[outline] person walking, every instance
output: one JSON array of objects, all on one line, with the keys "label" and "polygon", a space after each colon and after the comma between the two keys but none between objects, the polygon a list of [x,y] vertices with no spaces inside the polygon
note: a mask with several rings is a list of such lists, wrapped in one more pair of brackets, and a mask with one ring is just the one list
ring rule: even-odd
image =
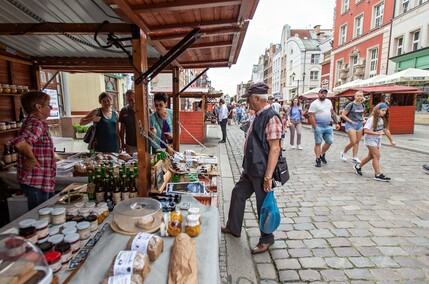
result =
[{"label": "person walking", "polygon": [[363,103],[364,99],[363,91],[357,91],[354,96],[354,101],[348,104],[343,111],[341,115],[342,118],[345,122],[345,130],[347,133],[350,141],[340,153],[340,157],[343,161],[347,161],[347,152],[352,148],[353,157],[352,158],[352,162],[357,163],[361,162],[357,156],[358,155],[359,143],[361,139],[363,132],[363,123],[364,119],[363,117],[364,111],[364,107]]},{"label": "person walking", "polygon": [[296,143],[296,147],[298,150],[302,150],[301,143],[301,132],[302,134],[301,125],[301,120],[303,116],[302,108],[301,107],[299,103],[299,100],[300,99],[296,98],[292,100],[292,105],[288,108],[287,112],[288,122],[290,130],[290,144],[292,149],[295,149],[295,132],[297,137]]},{"label": "person walking", "polygon": [[120,112],[118,121],[120,124],[120,132],[119,130],[121,145],[121,150],[125,150],[128,154],[132,155],[135,152],[137,152],[137,138],[136,133],[135,110],[135,92],[132,90],[128,90],[125,95],[128,105],[122,108]]},{"label": "person walking", "polygon": [[237,124],[241,124],[241,123],[243,119],[243,109],[240,103],[238,103],[236,107],[237,119]]},{"label": "person walking", "polygon": [[[267,193],[274,190],[274,184],[272,178],[280,153],[280,143],[282,128],[280,117],[278,115],[267,102],[268,85],[262,83],[258,83],[251,86],[247,92],[242,97],[247,99],[250,108],[254,110],[256,114],[244,144],[244,150],[243,171],[231,194],[231,201],[229,209],[228,220],[225,226],[221,226],[221,232],[225,234],[230,234],[235,237],[240,237],[242,228],[246,201],[249,198],[255,193],[256,197],[258,217],[259,217],[262,205]],[[261,230],[258,244],[251,251],[252,254],[265,253],[274,242],[274,234],[265,234]]]},{"label": "person walking", "polygon": [[[318,99],[312,102],[309,109],[309,121],[312,126],[314,132],[314,136],[315,142],[314,150],[316,157],[316,167],[321,167],[321,163],[328,164],[325,156],[327,151],[333,143],[333,130],[331,124],[331,119],[333,119],[337,130],[341,127],[338,123],[336,114],[333,108],[332,102],[328,99],[326,100],[328,90],[325,88],[321,88],[318,93]],[[322,140],[325,142],[322,147]]]},{"label": "person walking", "polygon": [[158,149],[165,149],[169,152],[172,152],[173,134],[173,111],[167,108],[168,97],[167,94],[161,92],[159,93],[155,93],[153,99],[155,112],[150,115],[149,118],[150,134],[154,139],[154,143],[152,143],[152,149],[154,153]]},{"label": "person walking", "polygon": [[21,189],[28,198],[28,210],[31,210],[46,201],[54,195],[54,191],[56,180],[56,164],[53,141],[49,133],[49,129],[46,121],[50,114],[52,108],[49,104],[51,98],[48,94],[38,91],[31,91],[21,95],[21,103],[24,111],[28,115],[18,133],[18,136],[10,141],[11,145],[14,145],[18,153],[17,172],[17,181]]},{"label": "person walking", "polygon": [[224,100],[225,99],[220,99],[219,103],[220,103],[219,109],[218,112],[218,120],[221,127],[222,135],[222,139],[218,142],[221,143],[226,143],[227,132],[226,127],[227,127],[228,119],[229,112]]},{"label": "person walking", "polygon": [[278,101],[277,97],[274,101],[274,103],[272,103],[272,108],[278,113],[280,113],[280,111],[282,107]]},{"label": "person walking", "polygon": [[387,104],[383,103],[378,103],[373,109],[371,117],[369,118],[364,127],[364,143],[367,147],[369,151],[367,156],[363,158],[361,162],[355,165],[354,167],[356,174],[362,176],[362,167],[367,163],[372,160],[373,170],[374,168],[375,174],[374,179],[378,181],[388,182],[392,179],[388,177],[381,173],[379,161],[380,161],[380,151],[382,135],[386,135],[388,138],[392,146],[395,146],[396,144],[388,128],[389,126],[389,110]]}]

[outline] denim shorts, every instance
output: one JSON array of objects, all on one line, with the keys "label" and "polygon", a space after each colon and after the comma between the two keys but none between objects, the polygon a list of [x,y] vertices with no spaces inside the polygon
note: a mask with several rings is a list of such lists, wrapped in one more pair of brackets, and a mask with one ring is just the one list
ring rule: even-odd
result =
[{"label": "denim shorts", "polygon": [[333,130],[331,126],[329,125],[325,126],[317,126],[315,130],[314,128],[314,134],[315,144],[317,144],[317,145],[322,143],[322,139],[328,144],[333,144]]},{"label": "denim shorts", "polygon": [[364,137],[364,145],[367,146],[377,146],[379,149],[381,146],[381,138],[375,137]]},{"label": "denim shorts", "polygon": [[355,124],[353,124],[346,122],[345,125],[345,131],[347,132],[351,129],[358,131],[360,131],[363,127],[363,122],[361,121],[357,121],[359,122],[355,122]]}]

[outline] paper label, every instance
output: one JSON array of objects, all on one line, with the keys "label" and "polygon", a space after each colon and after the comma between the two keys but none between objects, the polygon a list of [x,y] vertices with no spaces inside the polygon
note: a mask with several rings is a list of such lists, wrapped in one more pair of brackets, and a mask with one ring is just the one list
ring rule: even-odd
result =
[{"label": "paper label", "polygon": [[137,253],[137,251],[120,251],[115,259],[114,268],[113,272],[114,276],[120,275],[124,275],[133,274],[133,265],[135,257]]},{"label": "paper label", "polygon": [[110,276],[108,280],[108,284],[131,284],[131,274],[127,275],[120,275],[111,277]]},{"label": "paper label", "polygon": [[144,233],[140,233],[138,234],[137,234],[133,241],[131,250],[136,251],[146,254],[147,254],[147,251],[149,240],[155,235],[151,234]]}]

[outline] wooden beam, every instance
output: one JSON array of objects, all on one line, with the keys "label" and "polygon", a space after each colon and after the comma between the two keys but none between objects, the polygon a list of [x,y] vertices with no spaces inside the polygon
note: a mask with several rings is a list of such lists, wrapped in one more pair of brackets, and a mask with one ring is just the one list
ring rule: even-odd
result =
[{"label": "wooden beam", "polygon": [[221,63],[228,63],[229,61],[225,59],[221,59],[219,60],[210,60],[192,61],[182,61],[181,64],[185,66],[188,65],[196,65],[209,64],[214,63],[212,64]]},{"label": "wooden beam", "polygon": [[30,61],[25,60],[10,56],[2,55],[0,53],[0,60],[2,60],[18,63],[26,65],[32,65],[34,64]]},{"label": "wooden beam", "polygon": [[[127,15],[132,22],[136,25],[146,34],[148,34],[150,30],[149,29],[147,24],[143,19],[143,18],[135,13],[130,6],[128,1],[124,0],[109,0],[109,3],[113,3],[118,7],[116,8],[120,9],[123,14]],[[112,4],[108,5],[111,6],[111,5]]]},{"label": "wooden beam", "polygon": [[[128,58],[117,58],[113,57],[105,58],[83,57],[39,57],[34,59],[37,63],[45,66],[48,65],[59,66],[63,65],[74,66],[102,66],[106,67],[106,65],[127,66],[132,66]],[[153,65],[158,59],[156,58],[148,58],[148,64]]]},{"label": "wooden beam", "polygon": [[[2,23],[4,24],[0,24],[0,35],[62,35],[59,30],[68,34],[79,35],[93,35],[99,26],[100,28],[100,23],[56,23],[42,24],[38,23],[34,24],[6,24]],[[129,24],[119,23],[109,23],[104,25],[100,30],[99,34],[107,34],[112,32],[116,34],[131,34],[131,29]]]},{"label": "wooden beam", "polygon": [[[206,43],[194,44],[190,47],[187,49],[197,49],[214,48],[227,47],[232,45],[233,44],[229,41],[223,41],[219,42],[210,42]],[[174,46],[166,46],[166,49],[170,49]]]},{"label": "wooden beam", "polygon": [[[189,33],[192,29],[188,28],[190,29],[179,30],[181,31],[165,32],[153,32],[149,33],[149,35],[152,41],[172,40],[177,39],[181,39]],[[237,26],[233,26],[235,27],[221,27],[203,28],[201,29],[202,35],[202,37],[231,34],[238,32],[242,29],[241,28]]]},{"label": "wooden beam", "polygon": [[211,27],[228,26],[237,24],[237,20],[233,19],[229,19],[225,20],[204,21],[200,22],[187,22],[176,24],[166,24],[154,26],[150,26],[149,28],[151,32],[180,29],[187,28],[207,27]]},{"label": "wooden beam", "polygon": [[[173,148],[175,151],[179,151],[180,145],[180,127],[179,123],[180,119],[180,96],[178,96],[174,95],[173,100]],[[179,68],[175,67],[173,68],[172,79],[172,93],[174,94],[178,94],[180,90],[179,72]]]},{"label": "wooden beam", "polygon": [[182,63],[183,68],[187,69],[198,68],[211,67],[209,68],[224,67],[229,67],[229,63],[227,61],[223,61],[219,63],[209,63],[201,62],[193,64],[183,65]]},{"label": "wooden beam", "polygon": [[132,8],[136,13],[146,13],[163,12],[180,11],[194,9],[199,9],[230,6],[241,4],[241,0],[214,0],[210,1],[204,0],[181,0],[183,1],[167,2],[147,4],[133,5]]}]

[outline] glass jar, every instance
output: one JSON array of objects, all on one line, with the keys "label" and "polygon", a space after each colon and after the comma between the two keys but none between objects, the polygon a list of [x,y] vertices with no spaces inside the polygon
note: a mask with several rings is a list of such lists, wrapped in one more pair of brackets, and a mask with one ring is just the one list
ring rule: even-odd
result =
[{"label": "glass jar", "polygon": [[10,128],[10,126],[8,122],[5,123],[6,130],[9,130]]},{"label": "glass jar", "polygon": [[55,234],[57,235],[50,236],[48,240],[50,242],[55,245],[63,241],[64,237],[64,235],[60,234]]},{"label": "glass jar", "polygon": [[31,227],[20,228],[19,231],[19,235],[31,242],[31,243],[36,244],[37,244],[38,238],[36,231],[36,228],[33,226],[29,226]]},{"label": "glass jar", "polygon": [[65,242],[70,243],[71,249],[73,254],[80,250],[81,245],[80,242],[80,237],[78,233],[73,233],[65,235],[64,240]]},{"label": "glass jar", "polygon": [[185,228],[185,232],[191,237],[195,237],[199,235],[201,227],[200,226],[199,219],[197,215],[188,215],[187,218],[187,222]]},{"label": "glass jar", "polygon": [[198,216],[198,219],[201,225],[201,223],[200,208],[194,207],[190,208],[188,210],[188,215],[194,215]]},{"label": "glass jar", "polygon": [[167,229],[168,235],[174,237],[178,236],[181,232],[181,222],[177,220],[173,220],[168,223],[168,227]]},{"label": "glass jar", "polygon": [[79,209],[78,210],[81,208],[85,207],[85,203],[83,202],[78,202],[73,206]]},{"label": "glass jar", "polygon": [[91,209],[89,210],[93,210],[93,207],[94,209],[96,205],[95,202],[90,202],[86,203],[85,207]]},{"label": "glass jar", "polygon": [[78,223],[84,221],[84,217],[81,215],[76,215],[78,216],[73,216],[75,217],[71,220],[77,222]]},{"label": "glass jar", "polygon": [[67,210],[67,214],[69,215],[76,216],[78,215],[78,209],[74,207],[69,207]]},{"label": "glass jar", "polygon": [[177,220],[181,222],[183,221],[183,217],[181,212],[179,211],[172,211],[170,214],[170,220],[172,221]]},{"label": "glass jar", "polygon": [[81,216],[86,217],[89,215],[90,211],[90,209],[89,208],[81,207],[83,208],[79,208],[79,215],[83,215]]},{"label": "glass jar", "polygon": [[97,230],[98,228],[98,219],[96,215],[90,215],[86,217],[85,220],[86,221],[90,223],[90,231],[92,232]]},{"label": "glass jar", "polygon": [[16,85],[10,85],[10,93],[15,94],[17,93],[17,90]]},{"label": "glass jar", "polygon": [[0,131],[6,130],[6,123],[4,122],[0,122]]},{"label": "glass jar", "polygon": [[23,86],[23,90],[24,92],[28,92],[29,91],[29,87],[27,86]]},{"label": "glass jar", "polygon": [[101,224],[104,220],[105,219],[104,214],[104,209],[102,208],[97,208],[97,216],[98,224]]},{"label": "glass jar", "polygon": [[9,257],[13,258],[18,257],[22,255],[26,252],[26,242],[20,239],[10,239],[5,242],[5,244],[7,249],[6,254]]},{"label": "glass jar", "polygon": [[53,210],[54,209],[50,207],[47,207],[39,209],[38,213],[39,215],[39,219],[44,219],[48,220],[49,223],[51,223],[51,214]]},{"label": "glass jar", "polygon": [[26,219],[19,222],[19,228],[22,229],[20,228],[25,228],[33,226],[36,221],[35,219]]},{"label": "glass jar", "polygon": [[8,84],[4,84],[2,85],[3,93],[10,93],[10,86]]},{"label": "glass jar", "polygon": [[11,129],[12,129],[16,128],[16,121],[11,121],[9,122],[10,128]]},{"label": "glass jar", "polygon": [[67,235],[70,234],[75,233],[77,232],[77,228],[74,226],[72,227],[68,227],[63,229],[62,232],[63,235]]},{"label": "glass jar", "polygon": [[22,122],[21,121],[17,121],[16,124],[16,125],[17,128],[21,128],[22,124]]},{"label": "glass jar", "polygon": [[44,219],[40,219],[42,220],[39,220],[34,223],[34,227],[36,228],[36,232],[39,240],[40,239],[46,238],[49,234],[48,224],[48,220]]},{"label": "glass jar", "polygon": [[109,210],[107,205],[104,206],[100,208],[104,209],[103,210],[103,215],[104,219],[108,217],[109,215]]},{"label": "glass jar", "polygon": [[65,223],[66,219],[65,214],[65,208],[61,207],[59,208],[57,208],[53,209],[52,214],[51,212],[52,224],[55,225],[60,225],[64,223]]},{"label": "glass jar", "polygon": [[61,226],[53,226],[49,228],[49,236],[53,236],[54,235],[59,234]]},{"label": "glass jar", "polygon": [[90,227],[90,223],[86,221],[85,221],[78,223],[77,226],[78,233],[80,237],[80,240],[85,240],[89,238],[91,234]]},{"label": "glass jar", "polygon": [[53,272],[54,273],[56,273],[60,271],[62,267],[61,258],[61,253],[57,251],[52,251],[45,254],[45,257],[49,265]]},{"label": "glass jar", "polygon": [[0,93],[3,93],[3,84],[0,84]]},{"label": "glass jar", "polygon": [[44,254],[49,252],[53,251],[54,246],[51,242],[47,241],[45,242],[44,242],[40,244],[38,244],[38,246],[40,249]]},{"label": "glass jar", "polygon": [[19,94],[23,93],[23,86],[19,85],[16,86],[17,90],[17,93],[21,93]]},{"label": "glass jar", "polygon": [[75,227],[77,226],[77,222],[75,221],[69,221],[67,222],[62,225],[63,229],[63,230],[71,227]]},{"label": "glass jar", "polygon": [[70,261],[72,256],[72,252],[70,243],[66,242],[62,241],[64,242],[58,243],[55,247],[55,251],[57,251],[61,253],[61,263],[64,264],[65,264]]},{"label": "glass jar", "polygon": [[45,236],[47,237],[42,238],[38,238],[37,244],[39,245],[43,243],[48,241],[49,237],[49,235]]}]

